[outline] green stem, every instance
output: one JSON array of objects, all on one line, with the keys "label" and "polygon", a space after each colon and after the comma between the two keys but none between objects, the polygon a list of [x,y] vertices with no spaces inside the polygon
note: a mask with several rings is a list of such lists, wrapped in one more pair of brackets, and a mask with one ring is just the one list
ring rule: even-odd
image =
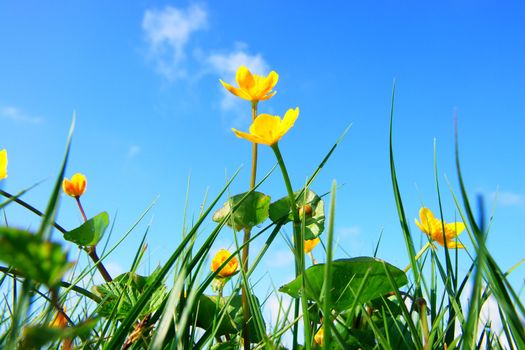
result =
[{"label": "green stem", "polygon": [[[88,254],[95,264],[96,267],[106,282],[111,282],[112,278],[97,254],[95,245],[89,247],[85,247],[85,250]],[[80,201],[80,198],[81,197],[77,196],[73,198],[75,198],[80,211],[84,221],[85,222],[87,221],[87,217]]]},{"label": "green stem", "polygon": [[[426,250],[430,247],[431,247],[431,243],[429,242],[427,242],[423,247],[416,255],[414,261],[417,261]],[[411,264],[409,263],[403,271],[406,273],[411,268]]]},{"label": "green stem", "polygon": [[[296,205],[296,200],[288,173],[277,142],[271,146],[271,147],[274,152],[281,170],[288,194],[293,218],[294,246],[295,252],[295,267],[296,277],[302,274],[302,291],[300,300],[303,314],[305,349],[311,349],[311,343],[310,326],[307,299],[304,292],[306,285],[306,277],[304,273],[305,267],[304,240],[303,239],[301,229],[301,222]],[[295,323],[293,333],[293,348],[297,349],[297,325]],[[295,302],[295,318],[297,318],[299,313],[298,306],[298,301]]]},{"label": "green stem", "polygon": [[[243,285],[242,292],[243,319],[244,323],[243,329],[244,349],[249,350],[250,348],[249,320],[250,316],[249,304],[247,294],[246,286]],[[249,244],[251,232],[251,228],[244,228],[243,246],[244,244],[241,260],[241,265],[245,273],[248,271],[249,259]],[[254,189],[256,181],[258,147],[257,143],[252,143],[252,160],[251,167],[250,190]],[[258,101],[252,101],[252,123],[257,116],[257,109]]]}]

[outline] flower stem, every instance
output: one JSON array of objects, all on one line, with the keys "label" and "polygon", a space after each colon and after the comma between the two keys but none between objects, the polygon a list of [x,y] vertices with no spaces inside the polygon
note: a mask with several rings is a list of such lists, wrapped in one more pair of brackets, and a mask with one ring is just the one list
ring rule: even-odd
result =
[{"label": "flower stem", "polygon": [[[431,247],[431,243],[429,242],[427,242],[423,247],[416,255],[414,261],[417,261],[426,250],[430,247]],[[411,268],[411,264],[409,263],[403,271],[406,273]]]},{"label": "flower stem", "polygon": [[80,197],[78,196],[77,196],[73,198],[75,198],[80,211],[84,221],[85,223],[87,220],[87,218],[84,210],[82,205],[80,201]]},{"label": "flower stem", "polygon": [[[96,251],[96,247],[94,244],[93,246],[87,247],[85,249],[88,254],[95,264],[95,265],[106,282],[111,282],[112,280],[111,276],[98,256]],[[75,198],[80,211],[84,221],[85,222],[87,221],[87,217],[80,201],[80,197],[79,196],[75,197]]]},{"label": "flower stem", "polygon": [[[271,146],[271,147],[275,154],[286,186],[289,198],[290,206],[293,218],[294,245],[295,253],[295,266],[296,278],[303,273],[302,283],[302,291],[300,301],[302,308],[304,328],[305,349],[311,349],[310,325],[307,300],[305,296],[306,279],[304,274],[305,266],[304,241],[301,230],[301,222],[297,208],[296,201],[289,176],[277,143]],[[293,349],[297,349],[297,339],[298,325],[295,323],[293,333]],[[295,318],[297,318],[299,313],[299,300],[296,300],[295,307]]]},{"label": "flower stem", "polygon": [[[243,320],[244,322],[243,331],[244,349],[249,350],[250,348],[249,322],[250,316],[249,304],[247,296],[247,286],[243,286],[242,291]],[[249,265],[249,244],[251,232],[251,228],[245,228],[244,231],[242,256],[241,261],[241,265],[245,273],[247,273]],[[257,143],[252,143],[252,161],[251,166],[250,189],[251,191],[255,186],[256,180],[258,147]],[[258,101],[252,101],[251,112],[252,110],[252,123],[257,116],[257,109]]]}]

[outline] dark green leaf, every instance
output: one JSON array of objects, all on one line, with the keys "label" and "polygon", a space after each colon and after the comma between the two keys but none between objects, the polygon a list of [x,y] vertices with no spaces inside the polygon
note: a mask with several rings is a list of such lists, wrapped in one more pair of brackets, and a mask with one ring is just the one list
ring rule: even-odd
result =
[{"label": "dark green leaf", "polygon": [[63,250],[60,244],[46,241],[26,231],[13,228],[4,227],[0,227],[0,259],[23,274],[27,277],[37,282],[53,287],[60,283],[62,277],[71,266],[67,259],[67,255]]},{"label": "dark green leaf", "polygon": [[103,212],[88,220],[80,226],[64,234],[64,238],[69,241],[74,243],[80,246],[96,246],[103,236],[104,233],[109,224],[109,217],[107,212]]},{"label": "dark green leaf", "polygon": [[[220,298],[217,296],[213,296],[201,295],[199,301],[197,320],[197,326],[206,329],[210,329],[219,321],[221,311],[225,306],[229,297]],[[217,328],[216,336],[219,336],[229,334],[235,334],[241,331],[244,322],[242,308],[242,297],[239,295],[235,295],[228,306],[220,323]],[[257,342],[261,341],[257,335],[257,333],[253,319],[250,322],[250,333],[252,342]],[[259,301],[256,299],[257,305]]]},{"label": "dark green leaf", "polygon": [[[324,202],[320,197],[311,190],[305,191],[298,191],[294,193],[296,200],[296,207],[297,207],[302,220],[305,215],[305,239],[308,240],[313,239],[320,235],[324,230],[325,213],[324,212]],[[287,222],[293,220],[293,215],[290,209],[290,201],[288,195],[270,204],[269,213],[270,219],[275,223],[282,221],[283,219]]]},{"label": "dark green leaf", "polygon": [[219,222],[229,214],[235,206],[237,206],[235,210],[231,215],[230,219],[227,223],[228,225],[238,231],[244,228],[251,228],[265,221],[268,217],[270,202],[270,197],[260,192],[252,192],[248,194],[244,193],[233,196],[224,204],[222,208],[216,211],[213,216],[214,222]]},{"label": "dark green leaf", "polygon": [[[358,257],[358,258],[335,260],[332,264],[332,268],[333,274],[331,295],[332,307],[338,311],[342,311],[352,306],[355,300],[360,303],[364,303],[393,291],[385,272],[385,265],[391,274],[399,287],[408,283],[407,277],[403,271],[379,259],[370,257]],[[311,300],[322,301],[322,290],[324,278],[324,264],[318,264],[309,268],[305,271],[307,278],[307,283],[306,296]],[[293,281],[281,287],[279,291],[286,293],[297,298],[301,295],[302,276],[300,276]],[[357,300],[355,296],[357,292],[363,284],[364,288]]]}]

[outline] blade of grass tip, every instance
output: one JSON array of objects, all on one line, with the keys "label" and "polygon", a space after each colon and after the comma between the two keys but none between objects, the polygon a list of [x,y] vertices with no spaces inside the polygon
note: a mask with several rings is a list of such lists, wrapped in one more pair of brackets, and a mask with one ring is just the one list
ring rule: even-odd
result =
[{"label": "blade of grass tip", "polygon": [[8,193],[2,190],[0,190],[0,195],[4,196],[4,197],[8,198],[5,202],[1,203],[0,204],[0,209],[4,208],[6,206],[12,202],[17,202],[17,200],[20,200],[20,197],[34,188],[44,182],[44,180],[40,180],[42,181],[39,181],[33,185],[19,192],[15,195],[11,195]]},{"label": "blade of grass tip", "polygon": [[327,235],[327,243],[326,252],[325,271],[323,285],[323,306],[324,348],[327,349],[331,349],[331,328],[329,324],[331,322],[331,300],[332,278],[333,243],[335,214],[336,196],[336,190],[337,184],[335,180],[332,183],[330,207],[328,228]]},{"label": "blade of grass tip", "polygon": [[419,270],[417,267],[417,262],[415,259],[416,254],[413,241],[407,222],[403,206],[400,192],[398,184],[394,160],[393,141],[393,123],[394,113],[395,91],[395,80],[394,80],[392,92],[391,103],[390,125],[389,132],[389,149],[390,159],[391,177],[395,200],[399,218],[407,249],[409,253],[409,256],[416,285],[416,293],[418,293],[420,280]]},{"label": "blade of grass tip", "polygon": [[[24,201],[20,199],[18,193],[17,195],[13,195],[7,192],[0,189],[0,195],[6,197],[10,200],[11,200],[16,203],[27,209],[37,215],[41,217],[45,214],[43,213],[31,205]],[[62,227],[55,222],[53,222],[53,226],[62,233],[66,233],[68,231]],[[4,214],[5,216],[5,211]]]},{"label": "blade of grass tip", "polygon": [[157,327],[149,347],[147,349],[162,349],[163,344],[167,334],[173,321],[176,316],[175,311],[180,301],[185,278],[186,278],[186,272],[183,268],[178,275],[175,283],[171,291],[165,308],[161,316]]},{"label": "blade of grass tip", "polygon": [[[353,124],[349,124],[327,154],[325,156],[316,169],[308,179],[306,183],[305,188],[309,188],[321,170],[327,162],[339,144],[344,138],[347,133],[350,129],[352,125]],[[299,195],[303,194],[301,192]]]},{"label": "blade of grass tip", "polygon": [[[446,282],[447,286],[449,301],[449,317],[448,324],[452,326],[447,329],[445,340],[447,344],[451,343],[454,338],[455,332],[455,312],[454,308],[450,307],[451,299],[456,298],[457,282],[452,264],[447,243],[444,245],[447,276]],[[434,140],[434,176],[438,201],[439,209],[441,220],[443,237],[443,241],[446,242],[445,229],[444,225],[445,225],[440,189],[438,171],[436,138]]]},{"label": "blade of grass tip", "polygon": [[49,239],[51,238],[51,229],[56,213],[62,182],[63,181],[66,167],[70,151],[72,138],[76,120],[76,112],[74,112],[66,144],[66,149],[62,164],[58,175],[46,209],[39,229],[36,233],[37,237]]},{"label": "blade of grass tip", "polygon": [[374,258],[377,257],[378,249],[379,251],[380,242],[381,242],[384,230],[384,227],[382,227],[380,233],[376,246],[375,245],[373,256]]},{"label": "blade of grass tip", "polygon": [[[519,317],[516,312],[515,306],[522,304],[515,301],[520,299],[515,297],[514,302],[509,295],[509,291],[512,295],[516,295],[512,287],[506,279],[486,248],[483,235],[474,217],[467,194],[462,175],[459,157],[459,148],[457,118],[456,121],[455,135],[456,159],[456,166],[462,197],[464,204],[466,213],[473,231],[476,240],[479,263],[477,269],[486,270],[486,276],[492,289],[498,303],[503,309],[507,318],[518,348],[525,348],[525,330]],[[475,327],[468,323],[466,324],[470,327]],[[478,283],[482,282],[481,277]]]},{"label": "blade of grass tip", "polygon": [[130,268],[130,272],[135,273],[141,260],[143,256],[145,251],[144,247],[146,247],[145,242],[150,226],[148,226],[144,234],[136,252],[132,263]]},{"label": "blade of grass tip", "polygon": [[[212,209],[217,203],[238,173],[238,169],[232,178],[226,184],[219,193],[193,227],[164,265],[159,272],[153,283],[146,289],[132,309],[129,311],[128,315],[115,332],[113,337],[106,345],[103,349],[117,349],[124,341],[127,333],[139,315],[141,311],[145,306],[153,294],[161,284],[162,281],[166,276],[192,237],[197,233],[198,229]],[[216,235],[225,223],[226,221],[222,220],[211,235]]]}]

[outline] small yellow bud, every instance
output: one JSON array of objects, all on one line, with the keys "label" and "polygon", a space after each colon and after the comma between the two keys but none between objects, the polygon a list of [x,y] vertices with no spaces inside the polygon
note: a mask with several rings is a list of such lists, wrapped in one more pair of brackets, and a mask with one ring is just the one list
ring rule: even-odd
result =
[{"label": "small yellow bud", "polygon": [[[211,267],[212,272],[216,272],[219,268],[231,255],[229,251],[224,249],[220,249],[217,253],[212,260]],[[238,266],[238,261],[236,257],[232,257],[232,259],[222,268],[218,274],[218,276],[224,278],[229,277],[236,273]]]},{"label": "small yellow bud", "polygon": [[62,186],[65,193],[72,197],[78,198],[83,195],[86,189],[87,181],[84,175],[80,173],[76,173],[76,174],[72,176],[71,180],[65,178],[63,181]]}]

